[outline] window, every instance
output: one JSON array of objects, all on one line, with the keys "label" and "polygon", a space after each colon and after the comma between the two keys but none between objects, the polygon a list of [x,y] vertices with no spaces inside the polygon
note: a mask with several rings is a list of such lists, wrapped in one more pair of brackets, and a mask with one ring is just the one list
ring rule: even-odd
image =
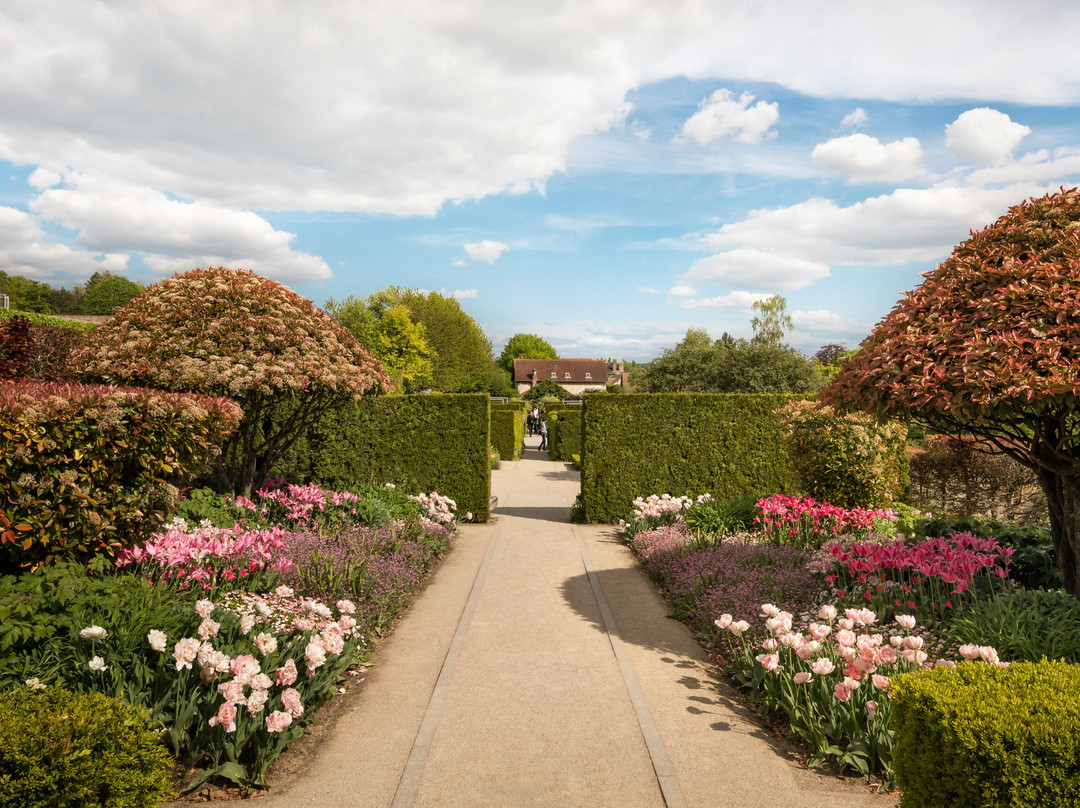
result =
[{"label": "window", "polygon": [[592,379],[592,377],[590,372],[586,372],[585,374],[585,378],[588,379]]},{"label": "window", "polygon": [[564,377],[564,379],[570,379],[571,377],[571,373],[569,372],[565,372]]},{"label": "window", "polygon": [[551,371],[550,377],[553,379],[557,379],[557,372],[555,371]]}]

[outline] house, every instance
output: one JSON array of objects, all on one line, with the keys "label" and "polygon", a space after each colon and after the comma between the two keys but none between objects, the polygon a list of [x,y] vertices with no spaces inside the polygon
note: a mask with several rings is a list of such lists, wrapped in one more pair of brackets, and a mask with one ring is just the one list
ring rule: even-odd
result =
[{"label": "house", "polygon": [[[513,384],[518,393],[522,394],[541,381],[548,379],[557,383],[571,394],[576,396],[588,391],[603,390],[609,383],[622,384],[627,375],[622,372],[622,363],[612,363],[599,359],[525,359],[519,358],[514,360]],[[609,381],[609,375],[615,377]]]}]

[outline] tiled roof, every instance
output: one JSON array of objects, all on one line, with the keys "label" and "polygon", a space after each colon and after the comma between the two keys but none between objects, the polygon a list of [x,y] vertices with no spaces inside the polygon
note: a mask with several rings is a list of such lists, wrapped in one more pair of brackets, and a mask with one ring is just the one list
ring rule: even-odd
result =
[{"label": "tiled roof", "polygon": [[560,383],[595,383],[598,387],[607,384],[608,375],[607,361],[597,359],[514,359],[514,383],[527,382],[535,384],[545,379],[551,379]]}]

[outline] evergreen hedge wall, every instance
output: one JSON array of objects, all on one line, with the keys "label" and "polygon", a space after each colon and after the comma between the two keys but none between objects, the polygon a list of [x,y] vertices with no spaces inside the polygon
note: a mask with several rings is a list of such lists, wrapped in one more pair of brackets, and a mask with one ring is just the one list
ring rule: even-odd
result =
[{"label": "evergreen hedge wall", "polygon": [[548,420],[548,438],[550,456],[555,460],[572,463],[572,455],[576,454],[580,456],[582,447],[582,413],[583,405],[571,405],[550,403],[545,406],[545,415]]},{"label": "evergreen hedge wall", "polygon": [[783,429],[773,412],[794,397],[774,394],[665,394],[585,395],[583,404],[584,436],[581,485],[587,521],[611,524],[630,515],[634,498],[651,494],[696,495],[708,492],[717,498],[729,498],[747,493],[767,494],[792,491],[793,479],[788,456],[783,444]]},{"label": "evergreen hedge wall", "polygon": [[527,408],[527,402],[523,400],[506,402],[492,402],[490,420],[491,443],[498,451],[501,459],[519,459],[523,453],[525,430],[524,419]]},{"label": "evergreen hedge wall", "polygon": [[316,482],[336,490],[363,483],[393,483],[410,491],[436,491],[457,501],[459,516],[471,511],[475,521],[486,521],[489,516],[490,482],[490,445],[489,396],[485,394],[439,394],[367,397],[328,414],[308,431],[306,439],[283,459],[280,471],[287,477]]}]

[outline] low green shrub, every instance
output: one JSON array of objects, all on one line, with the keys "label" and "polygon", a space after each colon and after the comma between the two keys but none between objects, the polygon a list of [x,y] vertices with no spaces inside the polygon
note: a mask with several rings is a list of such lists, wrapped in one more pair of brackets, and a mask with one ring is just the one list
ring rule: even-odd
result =
[{"label": "low green shrub", "polygon": [[97,693],[76,694],[56,687],[39,690],[21,686],[0,692],[0,804],[14,808],[149,808],[170,795],[173,761],[154,732],[147,729],[147,713]]},{"label": "low green shrub", "polygon": [[491,445],[490,452],[490,468],[495,471],[501,467],[501,457],[498,449]]},{"label": "low green shrub", "polygon": [[85,335],[97,327],[97,323],[91,323],[64,319],[34,312],[0,309],[0,322],[19,318],[23,318],[35,325],[40,325],[70,329],[78,333]]},{"label": "low green shrub", "polygon": [[1050,591],[1018,589],[989,600],[981,601],[950,621],[949,631],[958,643],[995,647],[1003,660],[1036,662],[1043,658],[1059,659],[1072,663],[1080,663],[1080,602],[1060,590]]},{"label": "low green shrub", "polygon": [[755,517],[757,513],[756,504],[759,497],[752,493],[724,500],[710,499],[695,503],[682,514],[688,531],[697,535],[709,535],[720,536],[753,529]]},{"label": "low green shrub", "polygon": [[240,408],[228,399],[148,390],[84,385],[61,385],[14,381],[0,384],[0,507],[11,526],[0,534],[0,573],[70,558],[85,560],[100,552],[112,553],[153,533],[176,503],[177,487],[208,466],[214,451],[240,420]]},{"label": "low green shrub", "polygon": [[1014,663],[1007,669],[979,663],[962,663],[955,669],[941,667],[896,677],[891,688],[891,718],[895,739],[893,751],[894,772],[902,794],[902,808],[926,808],[944,806],[1035,808],[1080,805],[1080,678],[1076,667],[1065,662]]}]

